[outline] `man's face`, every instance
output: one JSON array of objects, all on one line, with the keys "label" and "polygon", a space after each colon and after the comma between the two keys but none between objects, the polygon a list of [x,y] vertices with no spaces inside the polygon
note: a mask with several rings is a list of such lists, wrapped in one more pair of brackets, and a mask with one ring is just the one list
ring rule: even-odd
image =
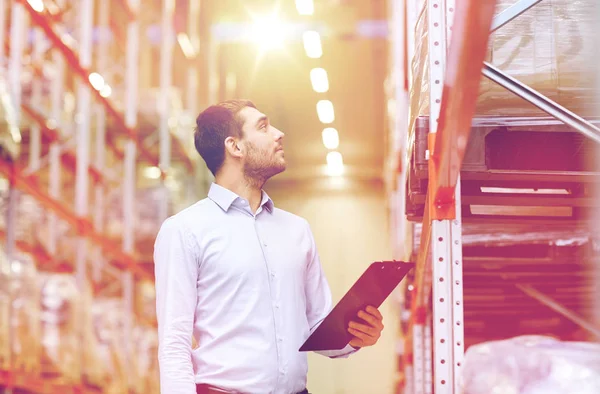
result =
[{"label": "man's face", "polygon": [[251,107],[245,107],[239,112],[238,116],[244,120],[242,142],[245,148],[244,168],[244,172],[246,176],[252,179],[260,179],[264,181],[275,175],[284,171],[286,167],[283,146],[283,141],[284,133],[280,131],[271,125],[267,116],[256,109]]}]

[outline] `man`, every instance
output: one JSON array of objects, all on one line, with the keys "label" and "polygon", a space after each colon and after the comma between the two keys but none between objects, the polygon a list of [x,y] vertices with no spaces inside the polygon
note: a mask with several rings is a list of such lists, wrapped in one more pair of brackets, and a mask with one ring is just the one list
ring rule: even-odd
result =
[{"label": "man", "polygon": [[[215,178],[207,197],[166,220],[159,231],[154,251],[159,342],[161,394],[218,393],[285,394],[306,393],[307,359],[305,353],[297,351],[304,341],[326,316],[332,307],[330,290],[322,270],[312,233],[306,220],[277,208],[262,188],[267,180],[285,169],[283,133],[271,125],[268,118],[249,101],[232,100],[208,108],[196,119],[195,146]],[[354,338],[344,350],[319,352],[328,357],[346,357],[361,347],[375,345],[383,328],[381,313],[370,306],[347,328]],[[192,350],[192,337],[198,346]]]}]

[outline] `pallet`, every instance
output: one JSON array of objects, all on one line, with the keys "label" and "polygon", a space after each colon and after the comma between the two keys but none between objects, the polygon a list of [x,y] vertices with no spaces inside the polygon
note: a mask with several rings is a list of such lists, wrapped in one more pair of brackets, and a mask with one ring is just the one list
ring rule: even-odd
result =
[{"label": "pallet", "polygon": [[[600,204],[591,193],[600,181],[600,173],[596,169],[597,165],[594,161],[598,148],[597,144],[557,121],[550,118],[475,118],[461,169],[461,200],[464,218],[482,217],[489,218],[495,217],[543,219],[577,219],[585,217],[592,208]],[[422,221],[428,184],[428,145],[429,117],[419,117],[416,122],[415,132],[408,159],[407,196],[406,208],[408,220]]]}]

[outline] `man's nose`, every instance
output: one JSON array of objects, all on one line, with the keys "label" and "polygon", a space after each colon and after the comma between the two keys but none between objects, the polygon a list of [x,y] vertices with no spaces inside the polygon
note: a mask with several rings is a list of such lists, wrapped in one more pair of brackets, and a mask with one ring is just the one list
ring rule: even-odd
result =
[{"label": "man's nose", "polygon": [[276,128],[274,128],[276,137],[277,142],[278,141],[284,138],[285,134],[283,132]]}]

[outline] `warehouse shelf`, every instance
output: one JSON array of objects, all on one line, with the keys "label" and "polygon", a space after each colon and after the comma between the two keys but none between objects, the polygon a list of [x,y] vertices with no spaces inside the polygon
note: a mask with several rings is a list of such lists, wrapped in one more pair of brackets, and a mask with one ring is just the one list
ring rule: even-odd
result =
[{"label": "warehouse shelf", "polygon": [[[103,96],[100,91],[95,88],[89,78],[92,71],[82,66],[79,57],[71,47],[63,41],[56,30],[55,22],[46,10],[40,12],[36,11],[30,3],[26,0],[16,0],[21,2],[36,25],[43,29],[47,36],[52,42],[54,49],[61,52],[71,67],[90,88],[98,102],[102,103],[107,112],[116,123],[117,129],[134,141],[142,157],[158,167],[159,159],[157,155],[148,150],[141,140],[137,138],[137,130],[128,126],[123,115],[115,107],[108,98]],[[191,171],[194,167],[192,160],[186,153],[179,138],[175,136],[171,136],[176,145],[178,153],[184,153],[180,156],[184,161],[186,168]],[[129,17],[134,19],[134,15],[128,6],[124,6],[128,11]],[[120,158],[124,157],[124,152],[117,152]]]},{"label": "warehouse shelf", "polygon": [[[67,261],[56,261],[44,248],[39,245],[34,245],[22,240],[17,240],[15,244],[18,250],[33,257],[38,267],[43,269],[48,272],[67,273],[73,273],[73,269]],[[6,241],[6,234],[4,231],[0,231],[0,240]]]},{"label": "warehouse shelf", "polygon": [[[105,2],[61,0],[39,2],[16,0],[2,3],[5,19],[1,57],[6,60],[2,76],[15,111],[13,128],[19,129],[22,139],[21,154],[0,162],[0,176],[2,180],[2,208],[7,214],[0,236],[4,246],[0,263],[0,275],[22,289],[25,280],[43,279],[44,286],[26,293],[35,298],[35,291],[50,291],[61,300],[59,309],[40,304],[45,316],[68,316],[71,325],[51,328],[42,335],[50,335],[57,330],[69,340],[34,356],[9,348],[0,346],[0,389],[38,393],[100,393],[104,390],[143,392],[156,392],[158,375],[153,360],[156,325],[152,315],[153,295],[148,286],[154,276],[148,252],[152,245],[140,236],[152,237],[171,210],[168,199],[149,195],[156,212],[149,217],[138,205],[149,189],[168,190],[174,182],[189,188],[189,199],[195,191],[189,182],[197,164],[168,120],[180,109],[181,93],[172,89],[171,78],[176,66],[170,59],[174,52],[170,33],[175,23],[171,0],[162,1],[160,7],[147,7],[138,0]],[[148,17],[161,21],[161,65],[140,70],[145,65],[138,56],[148,37],[140,33]],[[0,288],[0,315],[15,313],[14,318],[23,319],[10,297],[26,297],[21,293],[8,295]],[[198,83],[186,85],[185,111],[197,111]],[[8,335],[8,343],[33,341],[0,325],[0,336]],[[138,97],[156,88],[157,101],[140,109]],[[68,353],[77,365],[63,364],[50,355],[55,350]],[[34,360],[45,374],[37,375],[22,373]],[[90,334],[93,345],[86,341],[89,354],[72,346]],[[103,91],[90,77],[96,71],[111,89]],[[47,321],[23,322],[34,331],[47,329]],[[106,342],[101,330],[112,330],[119,345]],[[142,169],[155,166],[161,175],[146,178]],[[97,31],[113,31],[110,40],[98,39]],[[93,382],[103,387],[58,383],[71,382]],[[190,23],[196,23],[198,15],[190,15]],[[190,24],[190,34],[201,34]],[[141,357],[139,350],[151,352]]]},{"label": "warehouse shelf", "polygon": [[[32,107],[25,103],[21,103],[21,107],[30,119],[37,123],[40,128],[42,134],[42,138],[46,139],[48,143],[60,143],[60,131],[55,128],[48,127],[48,120],[43,118],[43,116],[35,111]],[[66,166],[71,172],[75,173],[76,169],[76,159],[75,155],[69,152],[63,152],[61,156],[62,164]],[[90,164],[88,167],[88,171],[91,178],[96,184],[107,184],[102,174],[94,165]]]},{"label": "warehouse shelf", "polygon": [[79,217],[75,214],[62,203],[52,198],[45,193],[41,191],[34,177],[22,175],[22,170],[2,161],[0,164],[0,172],[9,179],[14,187],[32,196],[41,204],[49,210],[57,214],[74,228],[79,235],[87,237],[102,249],[107,255],[114,256],[120,263],[115,263],[117,268],[127,270],[143,277],[148,277],[148,272],[144,270],[137,264],[134,256],[124,253],[119,246],[105,236],[95,231],[93,225],[89,219]]},{"label": "warehouse shelf", "polygon": [[[484,61],[490,34],[536,5],[541,0],[519,0],[494,16],[496,1],[393,2],[393,58],[390,72],[394,77],[394,90],[391,94],[397,109],[390,115],[392,135],[387,177],[394,218],[392,233],[396,258],[406,259],[407,252],[416,263],[414,278],[408,278],[403,304],[411,313],[401,321],[402,333],[399,393],[459,393],[465,348],[478,341],[527,333],[552,332],[560,329],[577,337],[580,329],[597,336],[600,330],[581,319],[594,307],[582,298],[594,288],[593,268],[589,266],[590,228],[585,218],[598,204],[591,194],[599,180],[593,157],[600,134],[597,119],[586,120]],[[531,117],[474,117],[480,84],[478,73],[543,111],[546,115]],[[429,117],[413,113],[414,128],[409,131],[409,114],[404,110],[422,99],[418,90],[413,97],[403,81],[421,71],[407,65],[418,49],[427,55],[426,71],[420,76],[428,93]],[[489,229],[501,234],[480,234],[487,248],[495,242],[504,248],[499,258],[486,255],[480,245],[472,245],[473,235],[465,239],[463,229]],[[418,23],[428,27],[424,47],[411,47],[410,35],[417,23],[417,3],[423,4]],[[509,311],[523,318],[523,324],[499,331],[498,324]],[[520,229],[528,233],[511,242],[504,236]],[[502,207],[471,213],[470,206]],[[539,309],[539,305],[549,308],[538,313],[538,320],[527,311]],[[534,280],[550,266],[556,271]],[[527,208],[507,216],[508,208]],[[560,225],[561,230],[549,231],[548,224]],[[526,155],[509,151],[518,145]],[[533,209],[541,206],[544,210],[532,217]],[[569,208],[568,214],[557,215],[565,207]],[[494,253],[501,253],[498,245],[492,248]],[[477,287],[477,280],[484,280],[484,285]],[[498,153],[491,162],[488,155]],[[541,256],[528,256],[535,251]]]}]

